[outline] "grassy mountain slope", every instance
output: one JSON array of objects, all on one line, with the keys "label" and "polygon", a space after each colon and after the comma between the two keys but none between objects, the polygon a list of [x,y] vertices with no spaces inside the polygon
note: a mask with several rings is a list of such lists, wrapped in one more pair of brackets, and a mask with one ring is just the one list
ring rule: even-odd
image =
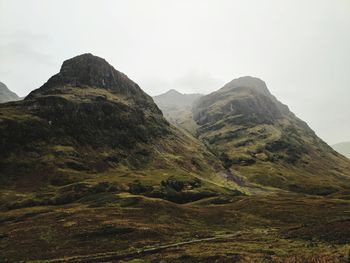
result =
[{"label": "grassy mountain slope", "polygon": [[244,77],[232,81],[219,90],[201,98],[194,108],[194,118],[199,127],[197,131],[199,138],[205,142],[221,159],[226,167],[233,169],[236,174],[242,177],[244,181],[291,191],[312,194],[326,195],[349,188],[350,184],[350,161],[336,152],[324,142],[309,128],[307,124],[296,117],[288,108],[271,95],[263,81],[250,77]]}]

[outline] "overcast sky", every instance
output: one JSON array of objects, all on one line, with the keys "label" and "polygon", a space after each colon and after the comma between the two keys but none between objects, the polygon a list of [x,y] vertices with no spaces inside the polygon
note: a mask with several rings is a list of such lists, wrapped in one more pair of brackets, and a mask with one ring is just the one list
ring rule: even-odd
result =
[{"label": "overcast sky", "polygon": [[342,141],[350,141],[350,0],[244,0],[238,1],[210,0],[157,0],[94,1],[80,0],[41,0],[0,0],[0,80],[22,97],[40,86],[52,75],[58,72],[61,64],[65,59],[87,52],[103,57],[117,69],[125,73],[151,95],[156,95],[173,88],[186,93],[198,92],[208,93],[217,89],[234,78],[249,75],[261,78],[266,82],[271,92],[301,118],[308,122],[321,138],[331,144]]}]

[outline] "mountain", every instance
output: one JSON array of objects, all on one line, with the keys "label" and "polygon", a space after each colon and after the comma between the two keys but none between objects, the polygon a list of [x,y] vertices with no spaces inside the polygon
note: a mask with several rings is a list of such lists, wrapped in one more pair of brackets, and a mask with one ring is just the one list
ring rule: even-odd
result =
[{"label": "mountain", "polygon": [[336,151],[345,156],[348,158],[350,158],[350,142],[341,142],[343,143],[339,143],[331,146],[336,150]]},{"label": "mountain", "polygon": [[183,94],[173,89],[165,93],[157,96],[153,97],[154,101],[162,111],[164,115],[167,120],[178,128],[182,128],[190,133],[194,133],[196,126],[195,122],[193,121],[192,112],[192,106],[199,98],[203,96],[202,94]]},{"label": "mountain", "polygon": [[[172,179],[185,176],[189,180],[205,177],[210,187],[210,177],[217,178],[216,173],[223,169],[220,162],[199,141],[182,133],[167,122],[153,100],[134,82],[122,73],[116,70],[103,59],[89,54],[83,54],[64,62],[59,73],[50,78],[42,87],[33,91],[22,101],[0,105],[0,166],[2,186],[15,191],[22,188],[28,192],[41,187],[55,195],[63,186],[105,176],[110,173],[116,174],[134,171],[130,176],[123,178],[121,186],[127,189],[129,184],[145,180],[148,185],[156,188],[148,194],[171,199],[167,194],[158,191],[161,187],[160,182],[173,175]],[[178,202],[200,198],[202,189],[179,196]],[[150,176],[139,178],[136,171],[149,172]],[[206,192],[209,187],[203,186],[203,195],[213,195],[213,192]],[[52,198],[48,198],[45,202],[52,202]],[[120,182],[117,175],[113,180]],[[18,200],[12,206],[18,205]],[[216,183],[211,186],[217,188]]]},{"label": "mountain", "polygon": [[247,183],[253,183],[302,193],[326,195],[349,188],[350,170],[350,162],[335,151],[318,137],[307,124],[298,118],[289,110],[287,106],[278,101],[269,91],[265,83],[261,79],[250,77],[242,77],[229,82],[221,89],[206,96],[201,97],[193,108],[193,115],[198,127],[197,132],[199,139],[203,141],[221,158],[226,168],[230,168]]},{"label": "mountain", "polygon": [[6,85],[4,83],[0,82],[0,103],[2,103],[10,101],[15,101],[20,99],[14,92],[10,91]]}]

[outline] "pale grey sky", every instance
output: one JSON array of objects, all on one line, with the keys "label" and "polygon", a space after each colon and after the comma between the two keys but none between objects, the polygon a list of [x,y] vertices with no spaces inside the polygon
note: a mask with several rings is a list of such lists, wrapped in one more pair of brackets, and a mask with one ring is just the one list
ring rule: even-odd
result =
[{"label": "pale grey sky", "polygon": [[186,93],[195,92],[208,93],[221,87],[232,79],[247,75],[259,77],[266,82],[271,92],[301,118],[308,122],[321,138],[331,144],[342,141],[350,141],[350,0],[172,0],[132,0],[116,1],[98,0],[94,1],[82,0],[0,0],[0,78],[10,89],[23,96],[42,85],[50,76],[58,72],[63,60],[79,54],[89,52],[104,58],[135,81],[150,95],[155,95],[173,88]]}]

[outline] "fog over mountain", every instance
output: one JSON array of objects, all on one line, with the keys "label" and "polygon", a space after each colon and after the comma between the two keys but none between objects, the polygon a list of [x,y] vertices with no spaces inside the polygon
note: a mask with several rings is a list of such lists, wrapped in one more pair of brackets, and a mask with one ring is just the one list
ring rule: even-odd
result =
[{"label": "fog over mountain", "polygon": [[250,0],[246,1],[212,1],[208,0],[172,1],[155,0],[145,1],[138,0],[126,1],[50,1],[34,0],[28,1],[10,0],[0,0],[0,79],[22,98],[35,88],[42,85],[48,77],[58,71],[62,61],[81,53],[90,52],[101,55],[136,81],[152,96],[174,89],[184,93],[209,93],[224,85],[227,80],[247,75],[259,77],[267,83],[272,93],[291,108],[297,115],[308,122],[323,139],[332,144],[341,141],[348,141],[350,128],[349,113],[350,54],[349,50],[350,42],[350,4],[349,0],[269,1]]},{"label": "fog over mountain", "polygon": [[172,107],[181,106],[192,106],[193,102],[200,98],[200,97],[204,95],[200,94],[183,94],[177,91],[177,90],[172,89],[167,92],[163,94],[156,96],[153,97],[154,100],[160,108],[167,106],[169,107],[174,106]]},{"label": "fog over mountain", "polygon": [[0,103],[4,103],[5,102],[18,100],[20,98],[15,93],[8,89],[8,88],[4,83],[0,82]]}]

